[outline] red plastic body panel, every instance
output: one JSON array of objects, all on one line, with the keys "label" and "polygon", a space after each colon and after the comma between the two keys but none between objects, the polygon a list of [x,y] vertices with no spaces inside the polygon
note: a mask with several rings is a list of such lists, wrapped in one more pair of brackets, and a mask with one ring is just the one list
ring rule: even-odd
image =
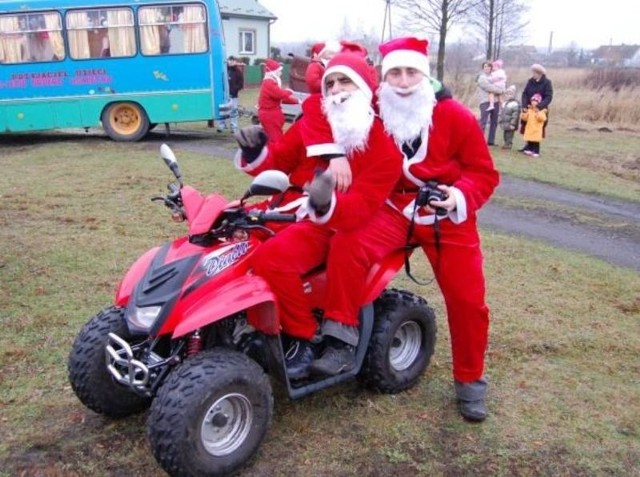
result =
[{"label": "red plastic body panel", "polygon": [[134,288],[144,274],[152,260],[160,248],[161,247],[154,247],[146,252],[134,262],[132,266],[127,271],[120,283],[116,291],[115,301],[115,305],[119,307],[124,307],[128,302]]}]

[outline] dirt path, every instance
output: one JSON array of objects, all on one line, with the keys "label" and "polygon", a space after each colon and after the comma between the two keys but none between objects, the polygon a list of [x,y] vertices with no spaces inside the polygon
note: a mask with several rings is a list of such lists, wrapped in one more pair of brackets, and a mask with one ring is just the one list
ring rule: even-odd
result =
[{"label": "dirt path", "polygon": [[[495,195],[496,199],[488,204],[480,211],[479,218],[481,225],[504,233],[535,238],[563,248],[575,250],[600,258],[610,263],[640,271],[640,203],[632,203],[571,191],[548,185],[507,176],[503,176],[502,181]],[[500,198],[523,200],[544,201],[548,207],[522,208],[502,204]]]},{"label": "dirt path", "polygon": [[[554,186],[503,175],[502,181],[492,201],[479,212],[480,226],[504,233],[537,239],[559,247],[579,251],[604,260],[612,264],[640,271],[640,203],[627,202],[571,191]],[[183,135],[176,130],[167,141],[178,150],[182,149],[231,159],[235,151],[228,137],[219,136],[212,140],[190,135]],[[168,139],[158,135],[158,143]]]}]

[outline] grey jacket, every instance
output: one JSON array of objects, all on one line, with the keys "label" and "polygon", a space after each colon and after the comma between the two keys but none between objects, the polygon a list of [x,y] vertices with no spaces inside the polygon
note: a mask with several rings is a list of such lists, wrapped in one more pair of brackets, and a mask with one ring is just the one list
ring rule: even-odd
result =
[{"label": "grey jacket", "polygon": [[477,78],[476,83],[477,81],[477,99],[479,104],[481,104],[489,101],[489,93],[499,94],[503,94],[504,90],[498,86],[495,85],[490,82],[489,76],[483,73],[480,73]]}]

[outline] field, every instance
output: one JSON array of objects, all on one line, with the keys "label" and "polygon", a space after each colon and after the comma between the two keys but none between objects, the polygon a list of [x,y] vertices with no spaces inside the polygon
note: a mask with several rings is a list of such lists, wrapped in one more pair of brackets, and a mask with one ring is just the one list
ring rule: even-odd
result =
[{"label": "field", "polygon": [[[400,275],[394,285],[420,293],[436,308],[439,330],[435,357],[416,388],[397,395],[381,395],[350,383],[292,403],[277,386],[274,422],[256,458],[240,476],[372,476],[413,475],[470,476],[597,476],[640,475],[640,277],[636,272],[530,240],[502,235],[482,228],[488,295],[492,318],[488,363],[490,419],[480,425],[469,425],[460,419],[453,396],[448,329],[437,285],[419,287]],[[184,232],[181,225],[172,223],[166,210],[148,199],[162,192],[172,177],[158,158],[159,133],[154,140],[132,144],[113,143],[100,134],[47,133],[0,138],[0,226],[0,325],[0,476],[163,476],[151,454],[145,436],[145,414],[126,420],[110,421],[84,408],[71,391],[66,375],[66,360],[72,341],[83,323],[112,300],[115,287],[129,264],[146,249]],[[586,122],[562,111],[559,104],[538,162],[513,152],[495,151],[495,161],[504,173],[610,197],[640,201],[640,131],[627,122]],[[230,198],[240,197],[249,182],[226,158],[186,150],[175,146],[186,181],[202,190],[218,190]],[[190,130],[214,150],[234,150],[233,139],[196,124]],[[430,277],[423,258],[415,256],[413,268],[421,277]],[[242,102],[251,107],[255,91],[246,91]]]}]

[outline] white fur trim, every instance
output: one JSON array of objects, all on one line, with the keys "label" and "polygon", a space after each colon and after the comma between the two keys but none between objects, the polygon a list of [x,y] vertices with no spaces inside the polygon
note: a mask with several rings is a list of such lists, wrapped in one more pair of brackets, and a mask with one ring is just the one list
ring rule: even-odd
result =
[{"label": "white fur trim", "polygon": [[342,46],[339,41],[335,40],[330,40],[326,42],[325,42],[324,46],[318,54],[318,56],[322,56],[322,54],[328,51],[335,53],[341,52]]},{"label": "white fur trim", "polygon": [[[419,215],[420,208],[416,210],[414,222],[417,225],[432,225],[435,221],[436,215],[430,211],[430,215],[425,215],[423,216]],[[402,211],[403,215],[408,219],[411,220],[415,204],[415,200],[412,200]],[[438,220],[442,220],[450,218],[450,213],[445,216],[438,216]],[[422,209],[427,210],[426,206]]]},{"label": "white fur trim", "polygon": [[393,68],[401,67],[414,68],[422,72],[426,76],[430,76],[430,69],[428,57],[421,53],[411,50],[396,50],[387,54],[382,61],[381,75],[383,79],[388,71]]},{"label": "white fur trim", "polygon": [[[307,198],[303,196],[298,198],[281,206],[273,208],[268,211],[281,212],[289,212],[294,209],[299,210],[300,206],[307,203]],[[297,211],[296,214],[297,216]]]},{"label": "white fur trim", "polygon": [[245,172],[250,172],[258,168],[266,159],[268,155],[268,147],[264,146],[259,156],[251,163],[246,163],[243,158],[241,149],[239,149],[234,157],[234,164],[236,168]]},{"label": "white fur trim", "polygon": [[332,195],[329,211],[318,218],[314,209],[308,205],[308,200],[306,205],[310,220],[316,223],[321,224],[325,224],[329,221],[332,216],[336,206],[336,201],[337,203],[335,192]]},{"label": "white fur trim", "polygon": [[307,156],[311,157],[324,155],[325,154],[340,154],[345,155],[346,153],[344,147],[339,145],[335,143],[327,143],[323,144],[319,144],[308,146],[306,147]]},{"label": "white fur trim", "polygon": [[459,224],[467,220],[468,217],[466,200],[462,192],[458,188],[454,187],[450,187],[449,190],[454,195],[456,202],[456,209],[449,213],[449,217],[454,224]]},{"label": "white fur trim", "polygon": [[373,92],[365,80],[351,68],[345,65],[335,65],[325,70],[323,75],[321,87],[323,97],[327,97],[327,91],[325,81],[329,74],[336,73],[341,73],[347,76],[355,83],[358,88],[364,92],[370,102],[373,96]]}]

